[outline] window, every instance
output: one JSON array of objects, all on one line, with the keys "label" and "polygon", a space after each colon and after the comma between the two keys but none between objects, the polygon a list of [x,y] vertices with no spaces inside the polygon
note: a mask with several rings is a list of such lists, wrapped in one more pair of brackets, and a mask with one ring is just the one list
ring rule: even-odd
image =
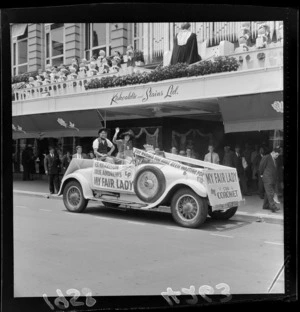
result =
[{"label": "window", "polygon": [[64,41],[64,24],[62,23],[53,23],[46,31],[46,64],[50,64],[53,66],[58,66],[64,63],[64,50],[65,46]]},{"label": "window", "polygon": [[22,74],[27,72],[28,70],[28,35],[27,26],[26,29],[23,34],[17,37],[13,38],[12,55],[12,63],[13,75]]},{"label": "window", "polygon": [[85,57],[88,61],[93,56],[97,59],[99,55],[99,51],[102,50],[106,51],[105,52],[108,57],[111,53],[111,24],[109,23],[94,23],[90,24],[85,24]]},{"label": "window", "polygon": [[133,23],[132,27],[133,29],[133,41],[132,43],[135,50],[143,50],[143,23]]}]

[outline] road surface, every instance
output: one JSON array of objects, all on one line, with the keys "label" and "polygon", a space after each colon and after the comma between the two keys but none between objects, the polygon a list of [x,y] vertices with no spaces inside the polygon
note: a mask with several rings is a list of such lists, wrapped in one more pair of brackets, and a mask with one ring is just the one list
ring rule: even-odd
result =
[{"label": "road surface", "polygon": [[[65,296],[68,289],[78,289],[89,288],[94,296],[125,295],[159,295],[170,287],[175,291],[194,286],[197,291],[203,285],[211,286],[216,294],[220,294],[222,290],[215,287],[222,282],[228,285],[231,294],[249,294],[268,293],[268,289],[284,262],[283,225],[235,220],[230,221],[216,221],[209,218],[200,229],[188,229],[180,227],[174,222],[170,214],[155,212],[114,210],[105,208],[97,203],[90,203],[84,213],[79,214],[67,212],[62,200],[41,198],[19,195],[14,195],[14,281],[15,297],[41,297],[44,293],[48,296],[57,296],[56,290],[60,289]],[[269,293],[284,293],[284,277],[282,272]]]}]

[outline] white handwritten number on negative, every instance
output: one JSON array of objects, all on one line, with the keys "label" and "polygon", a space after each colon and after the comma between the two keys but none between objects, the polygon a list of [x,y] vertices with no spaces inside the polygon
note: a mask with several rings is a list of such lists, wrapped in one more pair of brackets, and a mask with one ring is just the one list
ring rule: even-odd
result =
[{"label": "white handwritten number on negative", "polygon": [[[55,300],[54,303],[59,309],[66,309],[69,307],[69,303],[67,299],[64,296],[61,290],[57,288],[56,292],[58,296]],[[80,292],[76,289],[69,289],[66,291],[67,295],[73,295],[73,296],[70,300],[71,305],[75,307],[84,305],[84,302],[76,301],[79,297],[80,296]],[[87,307],[91,307],[96,304],[96,300],[92,297],[92,293],[90,289],[88,288],[83,288],[82,291],[83,295],[87,296],[86,297],[86,303]],[[54,311],[54,307],[48,299],[46,294],[43,294],[43,297],[48,306]]]},{"label": "white handwritten number on negative", "polygon": [[161,294],[167,302],[171,305],[173,305],[173,303],[171,299],[170,298],[170,297],[174,300],[177,305],[178,303],[179,305],[180,301],[176,296],[180,296],[181,294],[181,292],[179,291],[173,291],[172,288],[168,287],[167,290],[167,292],[161,292]]},{"label": "white handwritten number on negative", "polygon": [[216,285],[216,288],[219,289],[224,288],[224,289],[221,293],[222,295],[226,295],[227,298],[222,299],[219,301],[223,302],[227,302],[231,300],[232,296],[230,293],[230,289],[229,285],[228,285],[225,283],[220,283]]},{"label": "white handwritten number on negative", "polygon": [[190,288],[182,288],[182,292],[185,294],[191,295],[193,299],[189,299],[185,301],[189,304],[196,304],[198,301],[197,294],[196,296],[195,290],[195,286],[191,285],[193,286],[190,286]]},{"label": "white handwritten number on negative", "polygon": [[207,301],[211,303],[212,301],[212,299],[207,297],[207,295],[214,294],[214,290],[213,287],[212,287],[208,285],[204,285],[200,287],[199,288],[199,292],[200,296],[206,300]]}]

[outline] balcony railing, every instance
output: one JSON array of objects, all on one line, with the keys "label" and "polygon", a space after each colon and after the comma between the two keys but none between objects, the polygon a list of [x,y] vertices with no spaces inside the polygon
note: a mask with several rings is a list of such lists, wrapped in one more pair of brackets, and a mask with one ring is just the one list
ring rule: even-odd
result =
[{"label": "balcony railing", "polygon": [[[105,74],[89,77],[82,79],[70,80],[62,82],[58,82],[31,88],[27,88],[15,90],[14,93],[15,101],[22,101],[51,96],[59,96],[86,92],[85,88],[85,84],[89,82],[91,79],[98,78],[122,75],[123,74],[128,74],[125,72],[116,74]],[[238,70],[241,71],[245,71],[253,69],[258,69],[279,66],[283,66],[283,45],[261,49],[258,49],[244,52],[234,53],[226,56],[235,57],[239,62],[240,66]],[[139,68],[139,72],[150,71],[143,68]],[[212,56],[207,59],[212,60],[214,56]]]},{"label": "balcony railing", "polygon": [[[93,79],[97,78],[99,79],[107,77],[118,76],[126,75],[130,73],[125,70],[115,73],[97,75],[80,79],[76,79],[68,80],[61,82],[57,82],[39,86],[30,88],[17,89],[13,91],[14,97],[13,101],[19,101],[30,100],[38,98],[53,96],[58,96],[78,93],[85,92],[85,84]],[[151,70],[141,67],[136,67],[133,71],[137,73],[140,72],[148,72]]]}]

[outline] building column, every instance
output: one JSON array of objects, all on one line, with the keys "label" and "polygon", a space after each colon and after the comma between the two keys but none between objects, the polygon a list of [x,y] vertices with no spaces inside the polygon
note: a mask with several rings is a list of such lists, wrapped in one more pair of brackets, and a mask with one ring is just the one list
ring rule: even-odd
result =
[{"label": "building column", "polygon": [[43,67],[42,52],[42,24],[28,24],[28,72],[37,71]]},{"label": "building column", "polygon": [[112,54],[114,51],[118,51],[122,54],[126,54],[126,49],[129,43],[128,38],[128,23],[112,23],[111,34],[111,44]]},{"label": "building column", "polygon": [[80,40],[80,23],[65,23],[65,64],[67,65],[71,65],[72,61],[72,59],[81,57],[80,49],[81,45]]}]

